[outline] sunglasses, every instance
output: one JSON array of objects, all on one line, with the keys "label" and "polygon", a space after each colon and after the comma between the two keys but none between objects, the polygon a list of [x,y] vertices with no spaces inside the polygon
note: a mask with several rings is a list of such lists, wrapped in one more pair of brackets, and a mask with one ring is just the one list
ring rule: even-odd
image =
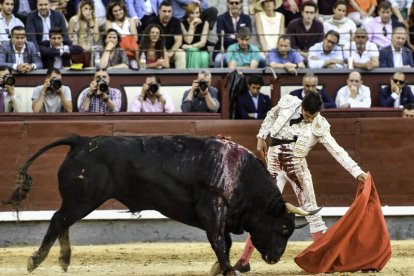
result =
[{"label": "sunglasses", "polygon": [[239,2],[229,2],[230,5],[238,5],[241,3]]},{"label": "sunglasses", "polygon": [[392,80],[397,84],[404,84],[405,82],[405,80],[401,80],[395,79],[393,78]]}]

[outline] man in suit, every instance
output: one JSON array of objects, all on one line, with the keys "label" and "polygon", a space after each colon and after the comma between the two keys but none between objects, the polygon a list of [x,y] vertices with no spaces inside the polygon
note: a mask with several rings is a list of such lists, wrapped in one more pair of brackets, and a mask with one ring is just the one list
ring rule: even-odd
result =
[{"label": "man in suit", "polygon": [[381,88],[380,93],[380,106],[385,107],[391,107],[400,108],[408,104],[414,104],[414,96],[410,87],[406,83],[406,78],[404,72],[395,72],[390,79],[390,85],[384,86],[386,87]]},{"label": "man in suit", "polygon": [[17,18],[19,18],[25,25],[26,23],[27,16],[31,11],[36,9],[36,0],[14,0],[14,4],[13,13]]},{"label": "man in suit", "polygon": [[32,71],[36,69],[42,69],[43,65],[41,60],[40,55],[35,45],[31,42],[26,40],[26,32],[23,26],[17,26],[12,29],[11,34],[11,39],[9,42],[5,42],[0,45],[0,53],[2,53],[0,56],[0,66],[3,65],[7,66],[21,73],[26,73]]},{"label": "man in suit", "polygon": [[393,33],[391,39],[391,45],[383,48],[380,51],[379,59],[380,63],[380,67],[394,68],[409,67],[414,67],[412,52],[409,48],[405,47],[404,45],[407,39],[407,31],[405,27],[400,26],[393,29]]},{"label": "man in suit", "polygon": [[27,17],[26,23],[27,37],[28,41],[35,43],[36,47],[40,48],[39,47],[40,42],[44,40],[49,40],[49,32],[51,27],[60,27],[63,31],[65,41],[69,41],[67,27],[65,18],[61,12],[55,11],[50,9],[50,5],[49,0],[37,0],[37,10],[32,11]]},{"label": "man in suit", "polygon": [[291,95],[295,96],[302,100],[306,94],[310,93],[311,92],[317,92],[321,95],[323,102],[324,109],[325,108],[336,108],[336,105],[332,98],[330,97],[326,91],[317,89],[318,83],[318,77],[312,73],[308,73],[304,75],[303,80],[303,89],[299,89],[291,91],[290,94]]},{"label": "man in suit", "polygon": [[[213,57],[216,68],[220,68],[222,59],[223,59],[223,67],[227,67],[225,56],[218,52],[222,51],[220,50],[226,51],[229,46],[237,42],[236,38],[236,34],[240,27],[248,27],[252,32],[252,25],[250,16],[246,15],[241,12],[242,0],[227,0],[228,11],[218,16],[217,20],[216,31],[219,37],[218,41],[215,46],[214,53]],[[224,32],[224,36],[220,36],[222,32]],[[223,43],[223,49],[221,48]]]},{"label": "man in suit", "polygon": [[41,42],[39,46],[44,68],[49,69],[54,69],[52,68],[60,69],[71,66],[71,55],[75,54],[79,54],[83,52],[83,48],[77,45],[73,45],[68,41],[63,41],[63,30],[58,27],[53,27],[50,29],[49,36],[50,40],[45,40]]},{"label": "man in suit", "polygon": [[249,78],[248,83],[249,91],[240,95],[238,99],[238,111],[240,119],[264,119],[267,113],[271,108],[271,102],[270,97],[260,92],[261,88],[264,84],[263,78],[259,75],[253,75]]}]

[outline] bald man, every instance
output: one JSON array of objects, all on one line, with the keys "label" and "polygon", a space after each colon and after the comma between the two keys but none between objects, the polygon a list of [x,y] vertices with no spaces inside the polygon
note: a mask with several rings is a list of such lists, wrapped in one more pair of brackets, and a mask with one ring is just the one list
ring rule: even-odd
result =
[{"label": "bald man", "polygon": [[363,83],[362,78],[360,72],[354,71],[349,74],[347,81],[347,85],[342,87],[337,93],[335,101],[338,108],[369,108],[371,105],[370,88],[362,84]]}]

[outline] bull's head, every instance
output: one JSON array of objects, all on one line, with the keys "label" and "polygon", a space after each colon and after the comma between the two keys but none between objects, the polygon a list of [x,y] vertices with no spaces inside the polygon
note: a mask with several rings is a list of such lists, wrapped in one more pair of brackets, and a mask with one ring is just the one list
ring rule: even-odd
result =
[{"label": "bull's head", "polygon": [[286,211],[281,213],[277,217],[273,214],[267,214],[260,219],[255,228],[255,229],[250,232],[253,245],[255,246],[262,255],[264,261],[269,264],[273,264],[277,263],[283,254],[287,245],[288,240],[293,233],[295,226],[295,214],[303,216],[312,215],[318,212],[322,208],[312,211],[305,211],[286,202]]}]

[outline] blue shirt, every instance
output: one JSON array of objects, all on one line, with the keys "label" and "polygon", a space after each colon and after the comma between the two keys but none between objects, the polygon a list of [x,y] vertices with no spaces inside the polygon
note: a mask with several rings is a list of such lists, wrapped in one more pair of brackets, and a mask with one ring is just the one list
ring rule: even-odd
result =
[{"label": "blue shirt", "polygon": [[255,59],[258,63],[260,60],[260,51],[258,47],[251,44],[249,44],[249,48],[248,51],[242,51],[240,48],[238,43],[233,43],[235,44],[230,45],[227,50],[227,61],[228,63],[232,62],[236,62],[238,67],[245,66],[250,66],[251,62]]},{"label": "blue shirt", "polygon": [[273,48],[268,52],[267,59],[269,64],[273,63],[284,64],[288,63],[288,62],[296,64],[303,62],[303,58],[297,51],[293,49],[289,50],[286,57],[285,58],[281,56],[277,49],[278,48]]}]

